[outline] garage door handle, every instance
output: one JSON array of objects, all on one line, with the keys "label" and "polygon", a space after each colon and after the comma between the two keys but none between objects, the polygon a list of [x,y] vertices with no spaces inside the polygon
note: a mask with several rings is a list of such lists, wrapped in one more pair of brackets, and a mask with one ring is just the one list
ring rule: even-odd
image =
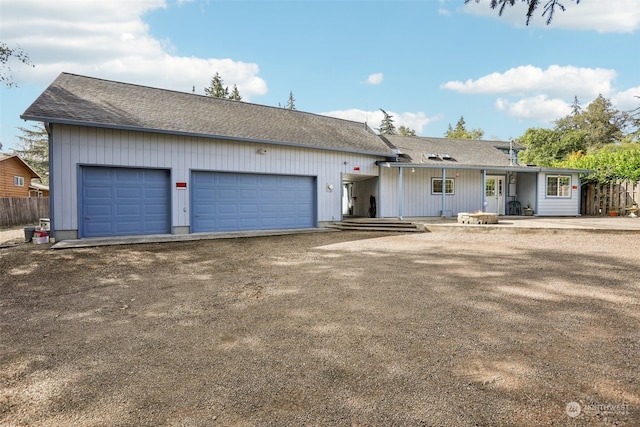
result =
[{"label": "garage door handle", "polygon": [[84,219],[87,220],[89,220],[93,218],[91,217],[86,217],[85,215]]}]

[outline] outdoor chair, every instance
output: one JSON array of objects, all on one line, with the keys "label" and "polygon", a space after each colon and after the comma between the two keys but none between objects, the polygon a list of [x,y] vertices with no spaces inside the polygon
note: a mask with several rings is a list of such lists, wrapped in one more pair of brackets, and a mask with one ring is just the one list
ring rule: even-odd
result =
[{"label": "outdoor chair", "polygon": [[508,204],[508,215],[522,215],[522,207],[520,202],[518,201],[510,201]]}]

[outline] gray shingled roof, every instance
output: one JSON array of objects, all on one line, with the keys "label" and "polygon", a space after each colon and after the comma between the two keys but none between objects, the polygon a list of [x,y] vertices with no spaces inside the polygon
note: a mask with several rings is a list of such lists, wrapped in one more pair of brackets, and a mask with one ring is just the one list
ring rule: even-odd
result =
[{"label": "gray shingled roof", "polygon": [[392,151],[372,130],[362,123],[280,108],[117,82],[65,73],[61,73],[20,117],[27,120],[127,129],[263,142],[388,156],[392,155]]},{"label": "gray shingled roof", "polygon": [[[394,135],[385,135],[386,139],[402,153],[400,160],[408,164],[444,167],[469,166],[484,167],[527,167],[523,165],[512,165],[508,154],[502,150],[509,150],[509,142],[497,141],[440,138],[424,137],[409,137]],[[447,155],[451,158],[444,161],[441,155]],[[515,149],[522,149],[520,145],[515,145]],[[431,158],[430,155],[438,156]]]}]

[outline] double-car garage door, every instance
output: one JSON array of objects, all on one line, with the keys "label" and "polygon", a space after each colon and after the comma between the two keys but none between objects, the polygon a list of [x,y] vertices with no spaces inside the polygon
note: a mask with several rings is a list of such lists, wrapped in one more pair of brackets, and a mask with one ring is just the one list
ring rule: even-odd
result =
[{"label": "double-car garage door", "polygon": [[[216,172],[192,172],[190,197],[191,223],[191,232],[200,232],[300,228],[311,228],[316,226],[315,212],[316,186],[314,177]],[[80,237],[96,237],[171,233],[171,189],[170,172],[166,170],[133,168],[81,167]]]},{"label": "double-car garage door", "polygon": [[191,180],[191,232],[197,232],[302,228],[315,228],[315,178],[306,176],[294,176],[197,171],[192,173]]}]

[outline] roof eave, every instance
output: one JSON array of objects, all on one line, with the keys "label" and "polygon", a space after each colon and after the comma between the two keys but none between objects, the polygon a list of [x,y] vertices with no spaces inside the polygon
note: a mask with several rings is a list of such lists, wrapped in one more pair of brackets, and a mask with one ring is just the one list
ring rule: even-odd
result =
[{"label": "roof eave", "polygon": [[388,167],[403,168],[413,168],[436,169],[452,169],[475,170],[496,170],[514,172],[538,172],[541,170],[539,167],[517,166],[518,165],[510,166],[484,165],[473,165],[454,163],[432,164],[412,163],[394,163],[390,162]]}]

